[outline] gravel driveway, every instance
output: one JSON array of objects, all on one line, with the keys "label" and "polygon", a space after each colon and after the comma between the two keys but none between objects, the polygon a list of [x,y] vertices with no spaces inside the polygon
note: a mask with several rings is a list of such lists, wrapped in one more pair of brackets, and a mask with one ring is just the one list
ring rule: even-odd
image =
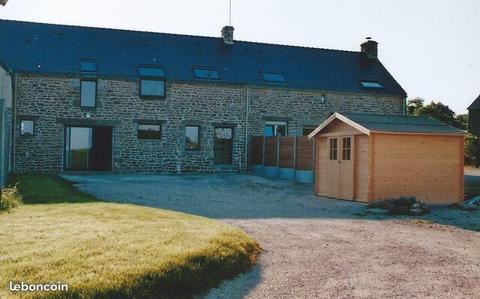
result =
[{"label": "gravel driveway", "polygon": [[78,187],[103,199],[120,202],[127,202],[180,211],[220,219],[238,226],[257,239],[264,250],[260,256],[258,265],[250,271],[222,284],[208,294],[207,298],[370,298],[480,298],[480,233],[472,230],[480,227],[480,212],[469,212],[435,209],[427,219],[450,225],[434,224],[428,221],[417,221],[413,218],[386,219],[376,215],[365,215],[362,204],[312,196],[311,186],[301,185],[286,181],[275,181],[260,177],[239,175],[109,175],[75,176],[64,176],[78,183]]}]

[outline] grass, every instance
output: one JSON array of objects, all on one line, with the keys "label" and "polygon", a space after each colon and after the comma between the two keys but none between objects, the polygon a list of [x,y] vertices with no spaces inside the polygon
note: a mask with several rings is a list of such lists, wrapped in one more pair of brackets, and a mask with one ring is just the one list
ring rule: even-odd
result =
[{"label": "grass", "polygon": [[[247,269],[254,263],[259,247],[257,243],[240,230],[217,221],[175,212],[131,205],[100,202],[74,189],[71,197],[67,191],[74,187],[57,177],[28,175],[20,178],[19,189],[32,205],[24,205],[9,213],[0,214],[0,298],[18,297],[23,298],[187,298],[207,290],[226,278],[230,278]],[[7,287],[9,282],[50,283],[62,282],[69,285],[68,293],[50,293],[44,292],[11,293]],[[52,189],[53,198],[49,198],[47,189]],[[53,204],[37,204],[41,202],[56,202]],[[55,203],[69,200],[74,203]],[[60,194],[67,196],[62,200]],[[36,188],[40,189],[37,197]]]},{"label": "grass", "polygon": [[92,196],[79,191],[69,182],[56,175],[45,175],[24,174],[20,175],[13,175],[9,177],[8,182],[9,185],[17,185],[18,190],[23,197],[24,204],[41,204],[64,203],[68,202],[71,203],[91,202],[98,201],[98,199]]}]

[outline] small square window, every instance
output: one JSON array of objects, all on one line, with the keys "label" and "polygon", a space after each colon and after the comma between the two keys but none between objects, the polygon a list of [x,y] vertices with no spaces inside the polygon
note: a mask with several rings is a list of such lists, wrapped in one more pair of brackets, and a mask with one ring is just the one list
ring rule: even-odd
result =
[{"label": "small square window", "polygon": [[265,123],[264,134],[265,137],[280,136],[287,136],[287,123],[285,122],[269,121]]},{"label": "small square window", "polygon": [[303,136],[307,136],[311,133],[317,128],[313,126],[304,126],[303,129]]},{"label": "small square window", "polygon": [[198,150],[200,149],[199,136],[199,126],[186,126],[186,142],[185,146],[187,150]]},{"label": "small square window", "polygon": [[140,84],[140,96],[143,97],[158,97],[162,98],[165,97],[165,81],[162,79],[156,80],[158,79],[141,79]]},{"label": "small square window", "polygon": [[92,61],[81,61],[80,64],[80,68],[81,72],[97,72],[97,67],[96,62]]},{"label": "small square window", "polygon": [[361,84],[363,88],[381,89],[383,88],[383,85],[381,83],[370,81],[362,81]]},{"label": "small square window", "polygon": [[137,129],[137,138],[140,139],[161,139],[161,125],[159,124],[143,124],[139,123]]},{"label": "small square window", "polygon": [[266,82],[264,83],[279,84],[286,84],[287,82],[285,77],[284,74],[278,73],[263,72],[261,73],[263,80]]},{"label": "small square window", "polygon": [[81,80],[81,107],[95,107],[96,105],[97,82],[93,80]]},{"label": "small square window", "polygon": [[33,135],[34,133],[34,121],[32,120],[21,120],[21,135]]},{"label": "small square window", "polygon": [[198,79],[215,80],[219,80],[220,78],[218,73],[216,70],[199,68],[195,68],[193,69],[195,77]]}]

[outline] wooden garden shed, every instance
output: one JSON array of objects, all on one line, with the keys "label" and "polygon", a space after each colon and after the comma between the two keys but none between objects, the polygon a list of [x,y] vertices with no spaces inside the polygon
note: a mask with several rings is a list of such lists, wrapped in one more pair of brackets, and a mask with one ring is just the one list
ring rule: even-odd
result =
[{"label": "wooden garden shed", "polygon": [[315,139],[315,193],[322,196],[367,202],[381,199],[405,196],[414,196],[427,203],[444,204],[463,201],[464,177],[464,135],[462,131],[428,117],[394,116],[359,114],[343,114],[335,113],[309,135],[309,139]]}]

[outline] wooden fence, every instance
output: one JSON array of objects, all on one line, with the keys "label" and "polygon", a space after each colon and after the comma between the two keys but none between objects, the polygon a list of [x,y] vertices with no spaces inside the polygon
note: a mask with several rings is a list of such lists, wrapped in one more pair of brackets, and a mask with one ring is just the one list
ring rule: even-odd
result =
[{"label": "wooden fence", "polygon": [[307,136],[281,136],[274,137],[252,136],[251,153],[250,157],[252,165],[262,165],[272,167],[288,168],[298,170],[314,170],[314,147],[313,140],[309,141]]}]

